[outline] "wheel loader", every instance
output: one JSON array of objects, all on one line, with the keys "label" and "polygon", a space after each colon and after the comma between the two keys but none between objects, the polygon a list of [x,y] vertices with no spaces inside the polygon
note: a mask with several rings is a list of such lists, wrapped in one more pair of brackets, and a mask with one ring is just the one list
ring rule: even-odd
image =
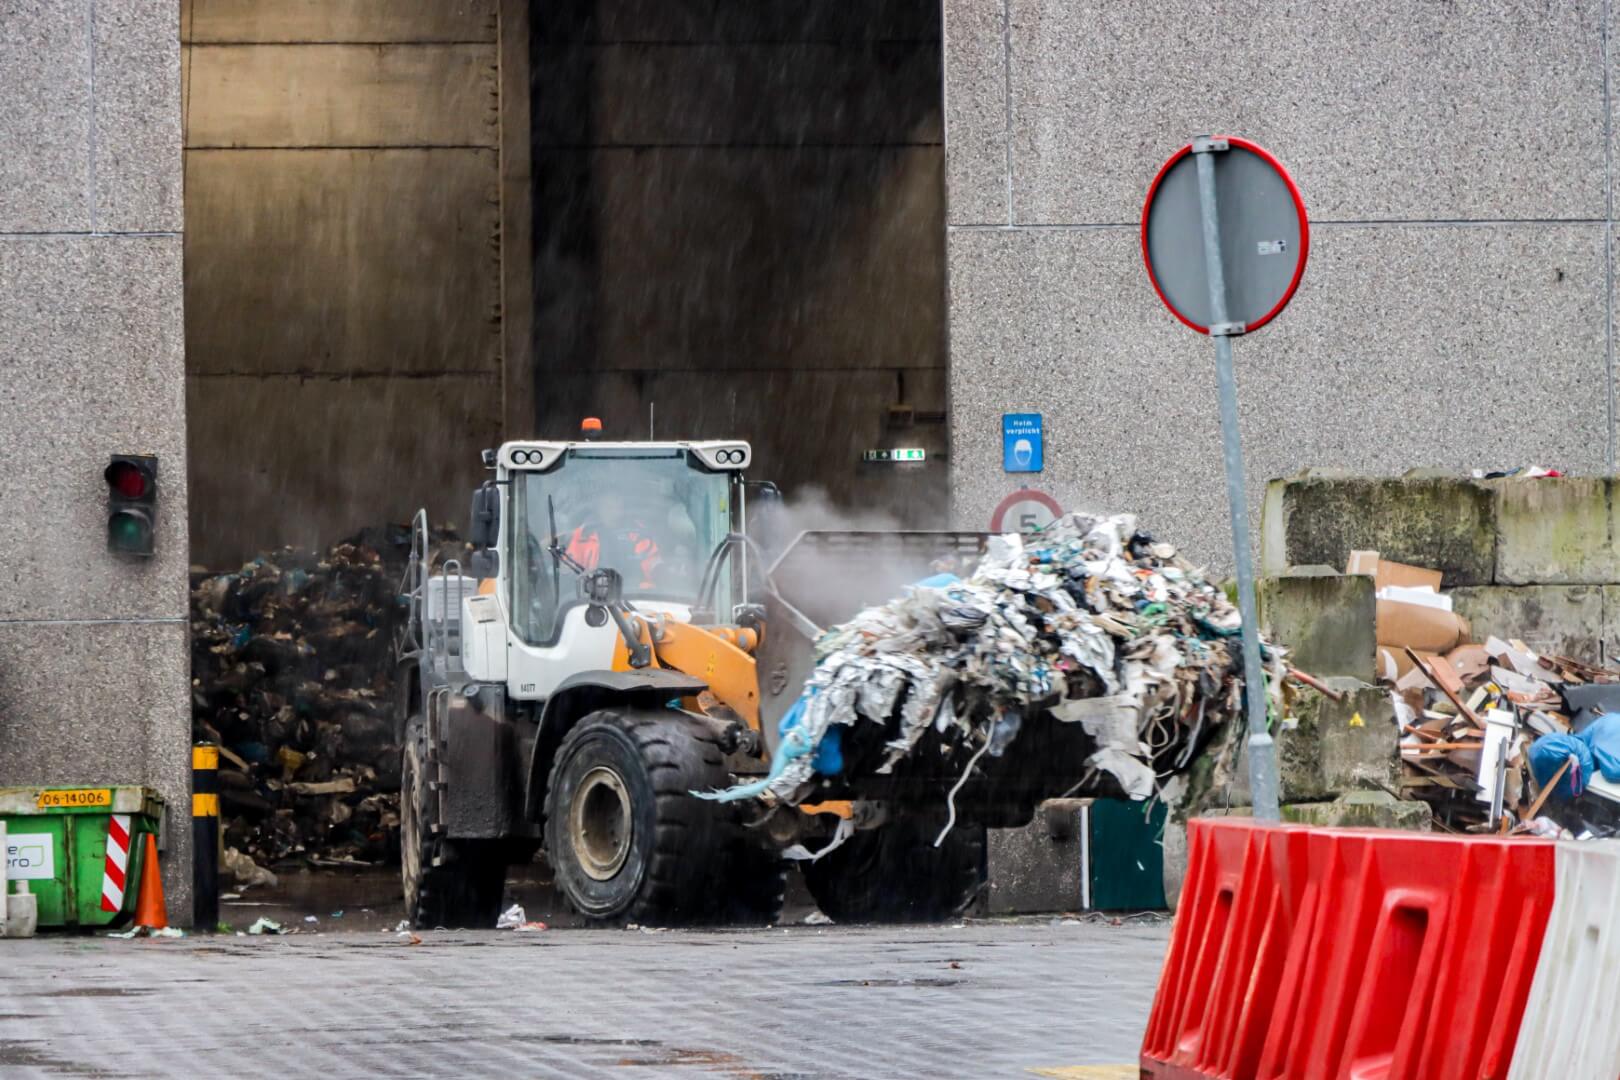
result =
[{"label": "wheel loader", "polygon": [[827,854],[804,862],[807,885],[822,910],[839,921],[935,919],[960,914],[984,885],[986,826],[1027,823],[1041,799],[1063,793],[1076,779],[1054,763],[1084,761],[1091,748],[1075,725],[1026,725],[1014,752],[986,762],[954,797],[954,825],[936,845],[946,814],[943,796],[961,767],[926,755],[884,776],[870,766],[882,755],[883,731],[844,744],[845,766],[800,806],[710,801],[693,795],[764,777],[782,738],[779,724],[800,695],[820,632],[940,569],[971,569],[987,539],[979,533],[807,531],[785,538],[775,486],[744,480],[753,453],[744,440],[616,442],[584,437],[577,441],[513,441],[483,455],[490,477],[473,493],[469,559],[434,562],[425,511],[414,519],[412,555],[401,590],[410,612],[398,646],[402,877],[408,916],[416,926],[494,926],[508,868],[543,850],[565,900],[591,923],[660,925],[774,921],[782,907],[788,855]]}]

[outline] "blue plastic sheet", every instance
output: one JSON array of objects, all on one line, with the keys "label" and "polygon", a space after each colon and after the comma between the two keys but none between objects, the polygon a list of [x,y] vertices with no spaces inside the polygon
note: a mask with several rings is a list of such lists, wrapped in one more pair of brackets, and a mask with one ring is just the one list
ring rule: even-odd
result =
[{"label": "blue plastic sheet", "polygon": [[1538,785],[1545,786],[1570,757],[1576,761],[1553,790],[1553,797],[1560,799],[1575,798],[1582,794],[1595,768],[1592,749],[1581,735],[1556,733],[1540,737],[1528,749],[1529,763]]},{"label": "blue plastic sheet", "polygon": [[1620,782],[1620,714],[1607,712],[1581,731],[1578,737],[1588,745],[1595,766],[1605,779],[1611,782]]}]

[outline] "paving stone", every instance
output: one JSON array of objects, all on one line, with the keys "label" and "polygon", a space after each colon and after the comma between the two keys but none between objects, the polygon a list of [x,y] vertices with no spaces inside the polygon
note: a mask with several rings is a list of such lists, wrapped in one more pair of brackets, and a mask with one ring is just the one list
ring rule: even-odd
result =
[{"label": "paving stone", "polygon": [[11,1080],[64,1075],[228,1076],[241,1080],[319,1075],[596,1077],[659,1076],[721,1080],[744,1075],[816,1079],[1025,1076],[1032,1067],[1135,1062],[1168,939],[1169,924],[1054,924],[1042,920],[913,927],[804,927],[728,932],[549,931],[541,934],[424,932],[421,946],[404,945],[392,932],[126,942],[70,937],[5,943],[5,978],[0,981],[0,1070]]}]

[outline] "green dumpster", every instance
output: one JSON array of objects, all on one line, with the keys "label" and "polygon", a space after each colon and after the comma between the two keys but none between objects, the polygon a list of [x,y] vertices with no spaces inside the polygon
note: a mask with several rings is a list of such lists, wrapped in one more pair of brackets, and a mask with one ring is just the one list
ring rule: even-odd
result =
[{"label": "green dumpster", "polygon": [[38,926],[95,928],[120,925],[134,915],[146,836],[158,834],[164,807],[162,796],[148,787],[110,785],[99,787],[0,787],[0,820],[6,824],[6,881],[26,881],[28,890],[38,898]]}]

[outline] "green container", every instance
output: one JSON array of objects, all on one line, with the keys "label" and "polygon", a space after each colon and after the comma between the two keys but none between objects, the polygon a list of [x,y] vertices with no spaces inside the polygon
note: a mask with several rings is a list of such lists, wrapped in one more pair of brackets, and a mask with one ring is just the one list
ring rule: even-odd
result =
[{"label": "green container", "polygon": [[[164,808],[163,797],[149,787],[109,786],[87,788],[48,787],[0,788],[0,820],[6,824],[6,866],[9,891],[16,893],[18,879],[26,880],[28,891],[37,897],[39,927],[96,928],[120,925],[134,915],[147,834],[157,835]],[[103,910],[102,901],[111,821],[115,815],[128,820],[129,844],[122,901],[115,912]]]},{"label": "green container", "polygon": [[1155,799],[1151,804],[1098,798],[1091,803],[1086,821],[1089,858],[1085,871],[1088,876],[1089,909],[1105,911],[1161,910],[1167,906],[1164,889],[1162,837],[1167,816],[1165,803]]}]

